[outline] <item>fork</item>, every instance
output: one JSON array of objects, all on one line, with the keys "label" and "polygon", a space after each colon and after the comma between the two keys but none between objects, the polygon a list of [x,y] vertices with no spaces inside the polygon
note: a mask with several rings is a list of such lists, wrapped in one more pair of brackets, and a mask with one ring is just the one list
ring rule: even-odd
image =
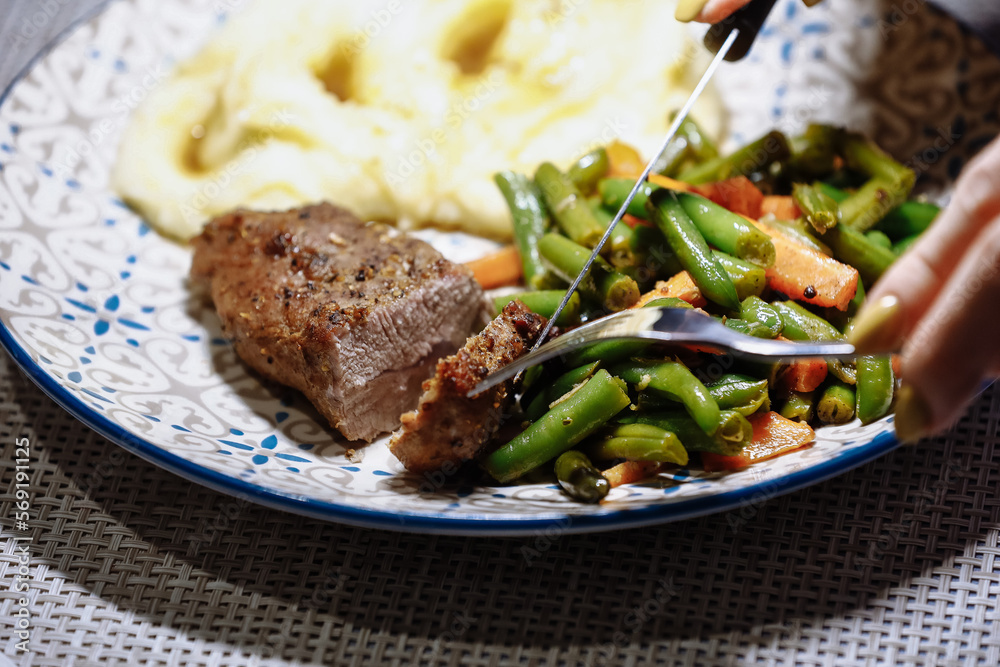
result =
[{"label": "fork", "polygon": [[646,340],[652,342],[687,345],[696,344],[712,347],[741,356],[771,361],[780,361],[800,358],[817,357],[832,359],[851,359],[857,356],[852,345],[842,341],[814,342],[795,342],[757,338],[736,332],[710,316],[692,309],[658,307],[633,309],[616,313],[573,329],[488,376],[467,394],[472,396],[509,379],[528,368],[581,347],[605,340]]}]

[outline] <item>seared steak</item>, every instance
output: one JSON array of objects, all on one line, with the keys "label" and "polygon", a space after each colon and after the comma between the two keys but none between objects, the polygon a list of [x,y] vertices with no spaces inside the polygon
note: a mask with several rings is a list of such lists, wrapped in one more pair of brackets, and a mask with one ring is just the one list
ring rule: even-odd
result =
[{"label": "seared steak", "polygon": [[481,289],[468,270],[447,260],[425,242],[403,235],[392,236],[386,226],[363,224],[348,211],[326,204],[284,212],[264,213],[241,210],[214,219],[194,241],[193,278],[207,283],[225,331],[240,357],[263,376],[301,390],[330,423],[349,439],[369,441],[398,426],[400,414],[416,405],[422,382],[432,374],[435,361],[459,347],[480,321],[483,310]]},{"label": "seared steak", "polygon": [[545,318],[530,311],[518,300],[509,303],[497,318],[480,333],[470,338],[461,350],[438,363],[435,376],[425,382],[418,409],[401,417],[402,428],[392,435],[389,446],[393,454],[411,471],[424,472],[441,469],[445,465],[457,466],[480,455],[488,442],[500,426],[514,396],[511,380],[470,398],[466,394],[489,374],[513,361],[527,352],[537,339],[546,323]]}]

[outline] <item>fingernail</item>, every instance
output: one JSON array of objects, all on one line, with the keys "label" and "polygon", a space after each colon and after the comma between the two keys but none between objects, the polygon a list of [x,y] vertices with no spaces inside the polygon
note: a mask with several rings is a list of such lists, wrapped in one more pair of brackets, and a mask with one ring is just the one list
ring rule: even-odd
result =
[{"label": "fingernail", "polygon": [[679,0],[675,13],[676,20],[683,22],[689,22],[694,20],[701,12],[704,7],[708,4],[709,0]]},{"label": "fingernail", "polygon": [[904,384],[898,390],[895,412],[895,428],[897,439],[902,443],[908,445],[915,444],[920,438],[926,434],[931,422],[931,414],[927,403],[922,397],[912,386]]},{"label": "fingernail", "polygon": [[892,295],[886,295],[863,307],[853,324],[848,340],[856,349],[859,354],[885,353],[897,350],[901,342],[902,310],[899,299]]}]

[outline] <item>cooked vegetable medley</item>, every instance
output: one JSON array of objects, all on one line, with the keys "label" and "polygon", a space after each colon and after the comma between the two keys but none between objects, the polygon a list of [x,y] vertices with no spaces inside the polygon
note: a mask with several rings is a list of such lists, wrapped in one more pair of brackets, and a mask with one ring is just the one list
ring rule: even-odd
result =
[{"label": "cooked vegetable medley", "polygon": [[[843,339],[872,284],[931,224],[940,210],[931,203],[910,200],[915,174],[861,135],[817,124],[796,138],[774,131],[729,155],[721,155],[693,120],[688,120],[661,159],[556,324],[564,330],[611,312],[640,307],[694,308],[747,336],[796,340]],[[860,357],[856,363],[810,359],[784,364],[749,362],[705,349],[681,349],[631,341],[598,343],[526,372],[520,401],[526,428],[480,463],[486,472],[504,484],[538,469],[553,472],[565,493],[583,502],[598,502],[615,486],[647,478],[665,466],[702,466],[707,472],[737,469],[808,445],[814,438],[813,426],[876,421],[890,412],[896,381],[891,357]],[[581,269],[642,170],[636,151],[618,143],[590,152],[564,172],[547,162],[531,177],[506,171],[495,178],[511,209],[516,238],[513,270],[490,266],[492,275],[521,275],[527,292],[496,299],[497,309],[517,297],[538,314],[552,316],[568,284]]]}]

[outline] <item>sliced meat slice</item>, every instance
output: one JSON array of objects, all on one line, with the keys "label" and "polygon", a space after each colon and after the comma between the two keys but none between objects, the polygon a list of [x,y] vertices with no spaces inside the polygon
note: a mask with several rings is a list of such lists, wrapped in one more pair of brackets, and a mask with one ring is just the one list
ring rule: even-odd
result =
[{"label": "sliced meat slice", "polygon": [[435,361],[459,347],[485,318],[481,289],[468,270],[445,259],[428,244],[406,235],[394,235],[387,226],[363,224],[348,211],[326,204],[283,212],[265,213],[240,210],[213,220],[195,241],[191,278],[207,285],[227,336],[232,339],[236,352],[251,367],[268,378],[301,390],[330,423],[349,439],[368,441],[399,426],[399,414],[416,406],[423,381],[433,373]]},{"label": "sliced meat slice", "polygon": [[439,470],[448,465],[456,466],[478,457],[501,425],[513,400],[512,381],[499,385],[471,398],[466,394],[488,375],[513,361],[529,351],[546,324],[545,318],[532,312],[518,300],[509,303],[497,317],[479,334],[470,338],[457,353],[439,362],[434,377],[425,382],[418,409],[401,417],[402,427],[390,439],[389,448],[408,470],[419,472]]}]

